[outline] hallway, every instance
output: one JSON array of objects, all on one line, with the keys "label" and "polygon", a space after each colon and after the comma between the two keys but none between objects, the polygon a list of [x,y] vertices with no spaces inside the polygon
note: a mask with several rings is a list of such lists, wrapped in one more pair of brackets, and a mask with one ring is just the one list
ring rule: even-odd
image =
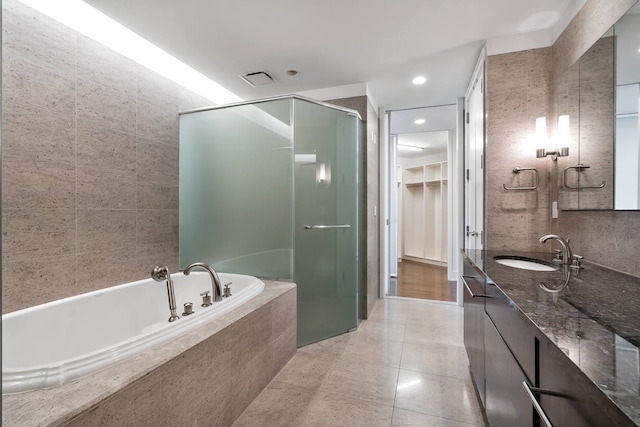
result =
[{"label": "hallway", "polygon": [[364,426],[431,426],[454,427],[485,426],[470,378],[467,358],[463,343],[463,308],[458,306],[415,300],[383,299],[378,301],[370,318],[356,331],[298,349],[297,353],[235,423],[233,427],[250,426],[288,426],[292,427],[313,426]]}]

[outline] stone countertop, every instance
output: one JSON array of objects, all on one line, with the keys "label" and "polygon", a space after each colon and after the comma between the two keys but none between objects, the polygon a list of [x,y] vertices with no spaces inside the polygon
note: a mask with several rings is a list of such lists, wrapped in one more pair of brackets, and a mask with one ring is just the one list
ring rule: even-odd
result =
[{"label": "stone countertop", "polygon": [[13,426],[56,426],[63,425],[77,415],[88,409],[179,355],[187,348],[191,348],[277,297],[296,287],[295,283],[273,281],[262,279],[266,286],[263,292],[239,307],[219,317],[212,319],[174,339],[161,343],[114,365],[105,368],[95,373],[81,377],[59,386],[47,389],[41,389],[15,394],[2,395],[2,425]]},{"label": "stone countertop", "polygon": [[572,270],[566,287],[554,294],[540,287],[541,282],[553,290],[565,284],[566,272],[561,269],[551,272],[530,271],[501,265],[493,259],[498,255],[512,255],[552,261],[553,253],[466,250],[464,257],[485,273],[489,281],[497,285],[546,337],[558,346],[580,369],[591,380],[636,424],[640,425],[640,312],[640,278],[621,273],[586,262],[577,274]]}]

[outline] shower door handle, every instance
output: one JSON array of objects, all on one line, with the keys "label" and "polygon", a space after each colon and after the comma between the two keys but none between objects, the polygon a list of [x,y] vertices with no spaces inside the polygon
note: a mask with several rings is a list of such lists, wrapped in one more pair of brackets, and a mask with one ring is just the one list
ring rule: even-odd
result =
[{"label": "shower door handle", "polygon": [[305,225],[304,228],[307,229],[324,229],[345,228],[351,228],[350,224],[341,224],[337,225]]}]

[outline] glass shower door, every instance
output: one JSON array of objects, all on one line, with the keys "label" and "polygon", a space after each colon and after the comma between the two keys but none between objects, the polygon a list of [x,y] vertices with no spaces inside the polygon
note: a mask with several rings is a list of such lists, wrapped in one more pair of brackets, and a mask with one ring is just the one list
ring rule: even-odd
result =
[{"label": "glass shower door", "polygon": [[360,275],[359,219],[358,200],[360,196],[359,185],[359,120],[354,116],[342,111],[331,109],[301,100],[294,99],[294,110],[295,256],[295,280],[298,285],[298,347],[346,332],[357,327],[358,315],[358,295]]}]

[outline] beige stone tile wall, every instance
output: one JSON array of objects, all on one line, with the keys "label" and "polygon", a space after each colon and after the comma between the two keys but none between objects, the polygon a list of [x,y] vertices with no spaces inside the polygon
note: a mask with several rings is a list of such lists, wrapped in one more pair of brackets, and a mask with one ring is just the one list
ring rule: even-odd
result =
[{"label": "beige stone tile wall", "polygon": [[178,111],[212,104],[99,44],[69,29],[15,0],[3,1],[2,89],[3,93],[2,222],[3,313],[78,294],[147,277],[151,268],[157,264],[167,265],[173,270],[178,269]]},{"label": "beige stone tile wall", "polygon": [[[535,122],[537,117],[550,117],[550,102],[552,90],[551,69],[551,47],[491,56],[487,58],[486,81],[487,144],[486,149],[486,240],[485,245],[486,249],[540,250],[538,238],[549,230],[550,208],[549,200],[551,159],[536,159],[535,148],[530,139],[535,133]],[[539,188],[529,191],[504,190],[503,184],[509,187],[532,186],[534,180],[532,172],[525,171],[515,174],[512,169],[519,167],[536,167],[539,175]]]}]

